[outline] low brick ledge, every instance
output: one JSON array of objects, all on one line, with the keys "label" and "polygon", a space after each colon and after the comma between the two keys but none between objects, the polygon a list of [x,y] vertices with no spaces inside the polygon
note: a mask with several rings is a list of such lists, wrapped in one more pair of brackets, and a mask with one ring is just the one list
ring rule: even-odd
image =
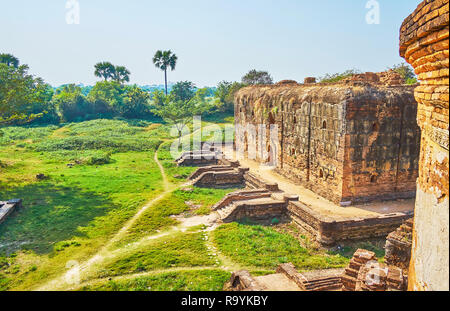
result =
[{"label": "low brick ledge", "polygon": [[385,214],[374,217],[367,216],[365,217],[355,217],[336,220],[329,216],[324,215],[314,210],[302,202],[290,201],[287,208],[289,215],[302,227],[306,227],[314,232],[315,240],[323,246],[332,246],[341,241],[356,240],[369,238],[386,236],[407,220],[413,217],[413,212],[400,213],[402,212]]}]

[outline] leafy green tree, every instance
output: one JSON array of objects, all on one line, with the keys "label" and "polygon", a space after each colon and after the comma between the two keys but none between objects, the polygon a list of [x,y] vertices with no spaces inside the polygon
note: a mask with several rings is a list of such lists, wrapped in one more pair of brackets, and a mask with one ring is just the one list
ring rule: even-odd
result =
[{"label": "leafy green tree", "polygon": [[165,94],[168,95],[167,84],[167,71],[169,68],[173,71],[175,69],[178,58],[177,57],[171,50],[165,51],[158,50],[155,54],[153,58],[153,62],[155,66],[163,71],[164,71],[165,77]]},{"label": "leafy green tree", "polygon": [[206,100],[206,95],[207,89],[203,88],[196,91],[195,95],[189,101],[175,100],[172,95],[165,95],[160,91],[155,91],[153,95],[153,103],[154,103],[152,111],[155,115],[159,116],[166,122],[175,126],[178,132],[178,138],[181,140],[182,131],[192,120],[194,116],[203,114],[211,109],[211,105]]},{"label": "leafy green tree", "polygon": [[53,97],[52,102],[55,107],[58,107],[59,113],[60,111],[62,121],[67,122],[79,121],[85,119],[92,111],[90,104],[82,93],[82,89],[74,84],[69,84],[57,89]]},{"label": "leafy green tree", "polygon": [[403,63],[395,65],[392,67],[387,69],[391,69],[396,72],[400,74],[407,84],[413,84],[417,83],[417,78],[412,67],[408,64],[406,63]]},{"label": "leafy green tree", "polygon": [[3,53],[1,54],[0,55],[0,63],[6,64],[8,66],[12,66],[16,68],[20,67],[19,66],[19,59],[14,56],[10,54],[7,54]]},{"label": "leafy green tree", "polygon": [[270,74],[266,71],[259,71],[252,69],[254,70],[250,70],[247,74],[242,77],[242,83],[249,85],[266,84],[273,84],[273,80]]},{"label": "leafy green tree", "polygon": [[170,93],[172,96],[174,100],[187,101],[188,101],[194,97],[196,92],[196,87],[194,83],[189,81],[181,81],[183,82],[178,82],[173,86],[171,91]]},{"label": "leafy green tree", "polygon": [[142,118],[150,115],[150,95],[148,92],[144,91],[140,88],[135,85],[127,88],[124,95],[123,100],[123,105],[121,106],[120,113],[123,117],[128,118]]},{"label": "leafy green tree", "polygon": [[113,71],[112,74],[112,80],[122,84],[122,83],[131,81],[130,80],[130,72],[126,67],[122,66],[116,66]]},{"label": "leafy green tree", "polygon": [[50,84],[45,83],[42,79],[38,78],[36,81],[36,86],[34,92],[34,100],[31,104],[31,107],[28,111],[29,114],[40,114],[43,116],[31,121],[31,123],[46,124],[56,124],[60,122],[60,117],[57,110],[57,106],[55,104],[52,100],[54,93],[54,91]]},{"label": "leafy green tree", "polygon": [[23,65],[18,67],[10,66],[0,62],[0,126],[17,122],[28,122],[41,116],[41,114],[36,114],[30,113],[31,108],[36,99],[36,90],[40,80],[33,79],[33,76],[28,74],[29,66]]},{"label": "leafy green tree", "polygon": [[96,84],[88,94],[87,98],[92,107],[93,113],[94,113],[102,117],[110,117],[119,114],[122,109],[123,101],[123,94],[126,88],[119,83],[115,81],[103,81],[101,82],[97,82]]},{"label": "leafy green tree", "polygon": [[224,112],[234,112],[234,97],[237,91],[241,88],[245,86],[244,84],[237,82],[233,82],[221,81],[217,86],[216,90],[214,94],[218,106],[218,110]]},{"label": "leafy green tree", "polygon": [[102,78],[106,81],[109,79],[112,79],[115,71],[115,66],[113,65],[109,62],[100,62],[95,65],[95,70],[94,72],[95,76]]}]

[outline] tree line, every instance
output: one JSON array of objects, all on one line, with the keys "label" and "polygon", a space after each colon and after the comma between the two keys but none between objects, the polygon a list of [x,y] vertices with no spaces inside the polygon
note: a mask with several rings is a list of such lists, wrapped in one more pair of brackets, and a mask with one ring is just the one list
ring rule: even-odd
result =
[{"label": "tree line", "polygon": [[175,84],[169,94],[167,84],[167,70],[175,70],[178,58],[173,51],[156,51],[153,62],[156,67],[164,72],[165,88],[164,92],[157,90],[149,92],[138,86],[124,84],[130,81],[130,71],[124,66],[118,66],[106,61],[95,64],[94,69],[94,75],[102,79],[86,92],[83,88],[74,84],[68,84],[55,89],[41,78],[30,75],[28,65],[21,65],[19,59],[10,54],[0,54],[0,126],[30,124],[54,124],[62,122],[73,122],[101,118],[121,117],[131,119],[138,118],[145,119],[157,116],[171,122],[182,120],[194,114],[209,112],[217,112],[232,113],[234,109],[233,104],[234,95],[241,87],[251,84],[270,84],[274,82],[268,72],[252,70],[243,77],[241,82],[231,82],[223,81],[219,83],[212,94],[210,88],[199,89],[191,81],[182,81]]},{"label": "tree line", "polygon": [[[199,89],[190,81],[177,82],[168,93],[168,70],[175,70],[179,58],[171,51],[159,51],[154,54],[153,62],[156,67],[164,72],[165,91],[156,90],[150,91],[136,85],[126,85],[130,80],[131,73],[125,66],[115,65],[109,62],[100,62],[94,65],[94,75],[102,79],[87,91],[79,86],[72,84],[65,85],[55,89],[42,79],[29,74],[29,66],[21,65],[19,59],[10,54],[0,54],[0,126],[24,124],[44,124],[82,121],[91,119],[121,117],[131,119],[148,119],[157,116],[174,123],[178,120],[182,123],[194,114],[219,112],[232,114],[234,110],[234,96],[239,89],[247,85],[264,84],[273,84],[273,77],[266,71],[251,70],[243,76],[240,82],[234,81],[222,81],[215,87],[213,92],[208,88]],[[391,68],[400,73],[407,83],[413,83],[417,81],[411,68],[405,64],[400,64]],[[343,73],[329,74],[321,78],[320,82],[335,82],[360,71],[350,70]]]}]

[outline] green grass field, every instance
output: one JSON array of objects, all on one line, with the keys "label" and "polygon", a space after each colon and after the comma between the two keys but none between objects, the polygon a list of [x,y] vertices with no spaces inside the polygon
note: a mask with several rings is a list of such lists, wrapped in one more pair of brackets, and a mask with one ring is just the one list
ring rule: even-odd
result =
[{"label": "green grass field", "polygon": [[[188,217],[210,214],[212,206],[228,193],[237,189],[201,189],[184,187],[186,179],[196,168],[176,166],[170,154],[170,147],[173,141],[168,126],[147,121],[96,120],[57,126],[25,127],[11,127],[3,129],[4,135],[0,137],[0,199],[22,198],[24,206],[0,225],[0,290],[61,289],[106,290],[220,290],[231,274],[226,271],[236,267],[244,267],[260,275],[274,270],[277,264],[290,261],[302,269],[341,267],[349,260],[343,257],[305,248],[292,236],[265,227],[236,224],[223,225],[212,232],[206,232],[201,225],[185,230],[173,216]],[[73,264],[83,266],[78,286],[64,284],[65,274]],[[231,124],[233,118],[222,116],[204,121],[202,125],[206,128],[212,124]],[[36,178],[37,173],[47,177],[43,181]],[[202,139],[211,139],[211,133],[206,133]],[[189,141],[192,136],[185,136],[182,141]]]}]

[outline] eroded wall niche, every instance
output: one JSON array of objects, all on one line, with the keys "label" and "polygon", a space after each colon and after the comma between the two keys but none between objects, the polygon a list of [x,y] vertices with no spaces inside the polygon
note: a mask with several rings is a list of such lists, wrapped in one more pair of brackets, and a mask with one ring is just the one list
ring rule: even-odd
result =
[{"label": "eroded wall niche", "polygon": [[406,18],[401,27],[400,34],[400,54],[413,66],[420,81],[420,86],[415,89],[415,97],[418,103],[417,121],[422,131],[419,166],[419,176],[417,180],[417,194],[414,221],[412,255],[409,274],[409,290],[449,290],[449,186],[448,182],[449,174],[449,43],[449,0],[427,0],[422,2],[412,14]]}]

